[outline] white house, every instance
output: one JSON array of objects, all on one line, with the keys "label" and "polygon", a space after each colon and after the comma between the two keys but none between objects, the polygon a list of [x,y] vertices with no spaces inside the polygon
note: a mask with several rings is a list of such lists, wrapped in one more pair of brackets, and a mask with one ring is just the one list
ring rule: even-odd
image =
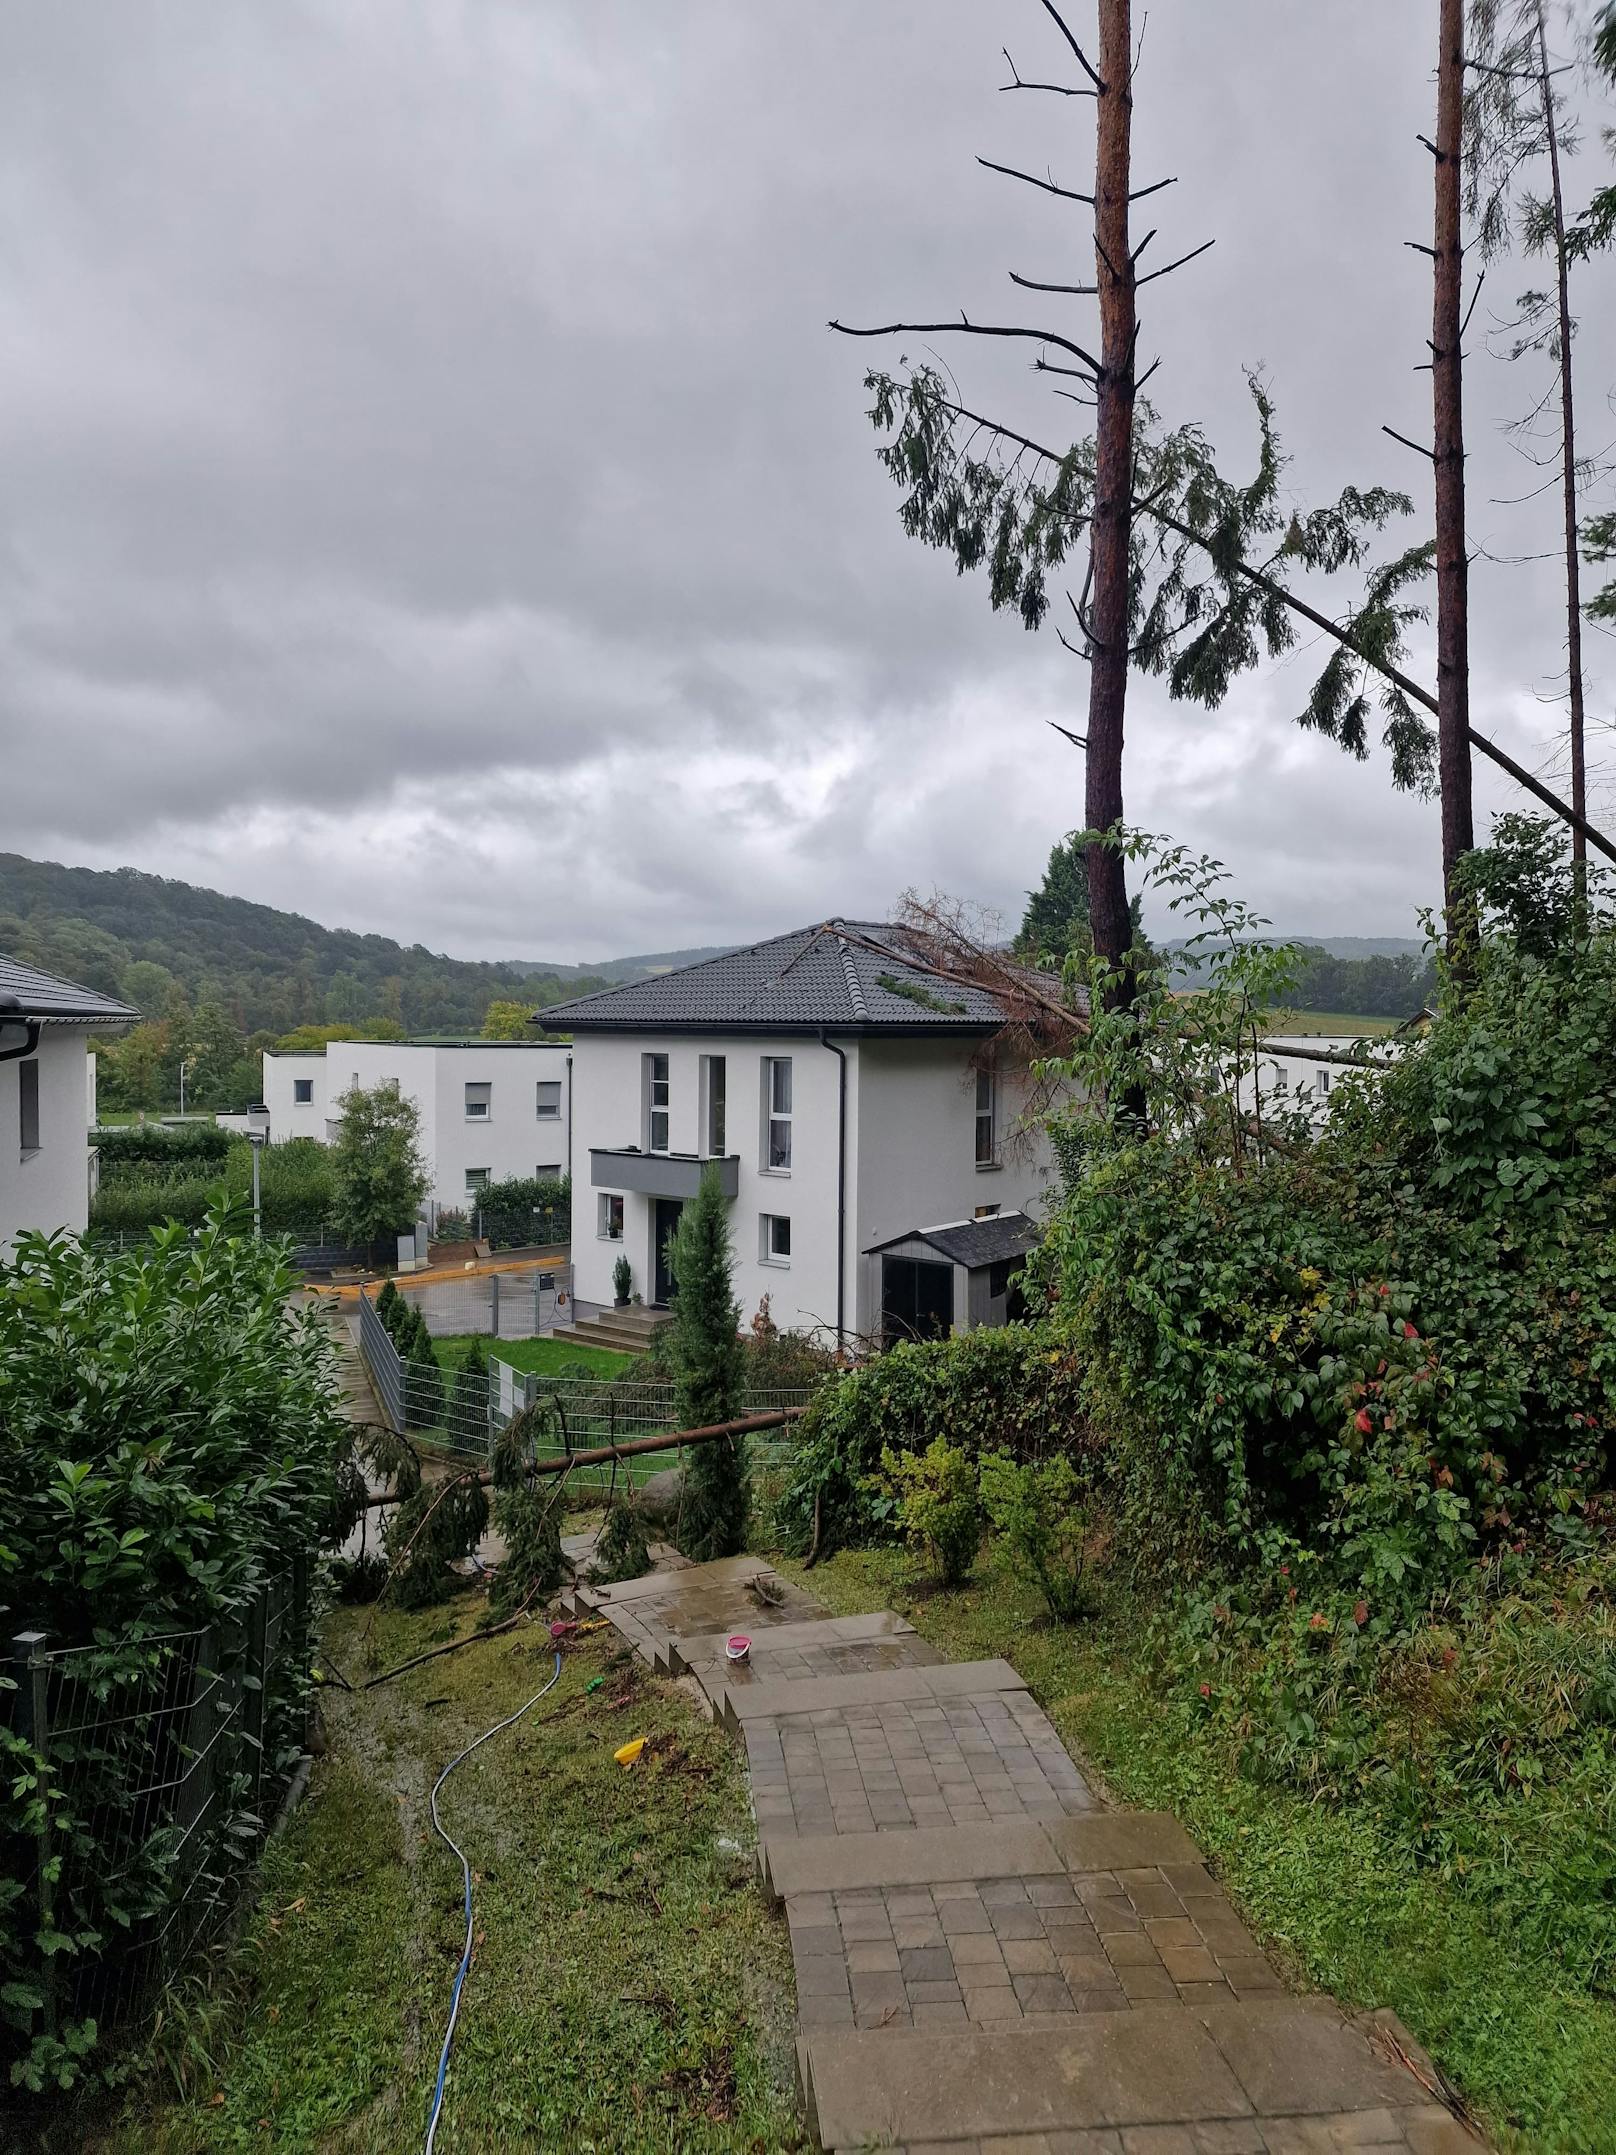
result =
[{"label": "white house", "polygon": [[0,1247],[6,1247],[23,1229],[83,1231],[88,1222],[93,1162],[87,1108],[92,1099],[87,1042],[89,1032],[116,1033],[137,1022],[138,1013],[115,999],[0,956]]},{"label": "white house", "polygon": [[349,1089],[392,1081],[420,1110],[422,1150],[429,1165],[431,1199],[439,1210],[466,1210],[486,1184],[516,1177],[559,1177],[571,1172],[570,1050],[550,1043],[472,1041],[419,1043],[336,1040],[315,1051],[264,1051],[263,1099],[270,1112],[271,1143],[302,1136],[328,1143],[340,1113],[341,1098]]},{"label": "white house", "polygon": [[1313,1122],[1322,1121],[1332,1091],[1343,1079],[1351,1076],[1353,1063],[1360,1061],[1370,1068],[1383,1067],[1408,1047],[1408,1036],[1271,1036],[1264,1040],[1264,1052],[1257,1061],[1257,1080],[1263,1108],[1305,1109]]},{"label": "white house", "polygon": [[928,970],[900,928],[831,920],[692,966],[546,1009],[544,1023],[572,1031],[577,1162],[572,1211],[574,1287],[581,1302],[611,1303],[616,1260],[627,1257],[636,1293],[655,1306],[670,1295],[665,1244],[708,1164],[716,1163],[731,1210],[736,1292],[748,1315],[767,1294],[776,1323],[835,1339],[959,1329],[1004,1316],[1011,1272],[1037,1235],[1026,1209],[1036,1205],[1053,1172],[1042,1130],[1019,1131],[1026,1081],[995,1066],[994,1047],[1006,1014],[990,994]]}]

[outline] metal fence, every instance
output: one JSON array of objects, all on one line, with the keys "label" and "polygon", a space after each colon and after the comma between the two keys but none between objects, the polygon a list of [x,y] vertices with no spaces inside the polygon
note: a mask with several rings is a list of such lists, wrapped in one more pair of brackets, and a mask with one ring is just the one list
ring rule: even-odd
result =
[{"label": "metal fence", "polygon": [[[583,1365],[551,1371],[524,1370],[490,1352],[485,1369],[479,1362],[456,1372],[401,1358],[371,1296],[360,1295],[359,1345],[390,1426],[430,1448],[467,1458],[486,1459],[496,1435],[526,1408],[535,1410],[528,1441],[531,1458],[549,1459],[678,1429],[674,1382],[627,1358],[621,1375],[604,1375]],[[807,1388],[746,1387],[740,1412],[749,1415],[805,1406],[811,1395]],[[751,1439],[754,1463],[765,1472],[786,1464],[792,1453],[796,1435],[790,1428]],[[640,1480],[683,1461],[683,1448],[620,1463],[614,1474]],[[574,1470],[574,1485],[587,1490],[611,1485],[615,1470],[609,1465]],[[564,1353],[565,1329],[549,1334]]]},{"label": "metal fence", "polygon": [[396,1283],[411,1305],[420,1310],[430,1333],[437,1337],[477,1334],[509,1339],[538,1337],[564,1328],[570,1317],[572,1275],[570,1266],[553,1265],[502,1272],[471,1272],[417,1286],[404,1277]]},{"label": "metal fence", "polygon": [[232,1624],[107,1644],[57,1646],[44,1631],[24,1630],[12,1636],[12,1730],[41,1757],[45,1818],[16,1875],[23,1898],[12,1919],[25,1938],[38,1931],[101,1941],[80,1953],[41,1952],[34,1975],[36,2031],[50,2036],[92,2017],[101,2036],[132,2020],[227,1916],[288,1785],[302,1745],[302,1640],[308,1617],[307,1570],[303,1565],[264,1588],[244,1618]]}]

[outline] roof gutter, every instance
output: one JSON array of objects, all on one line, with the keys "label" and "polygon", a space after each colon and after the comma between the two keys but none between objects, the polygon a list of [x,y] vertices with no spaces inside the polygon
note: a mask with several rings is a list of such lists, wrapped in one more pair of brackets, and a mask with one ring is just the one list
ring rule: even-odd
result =
[{"label": "roof gutter", "polygon": [[[15,994],[0,995],[0,1063],[26,1058],[34,1054],[38,1046],[42,1020],[24,1015],[20,1001]],[[7,1037],[20,1027],[22,1034],[21,1044],[7,1043]]]},{"label": "roof gutter", "polygon": [[845,1050],[830,1039],[822,1028],[819,1034],[820,1045],[836,1055],[839,1063],[837,1194],[837,1281],[836,1324],[838,1353],[845,1352],[846,1322],[845,1318],[846,1260],[846,1167],[847,1059]]}]

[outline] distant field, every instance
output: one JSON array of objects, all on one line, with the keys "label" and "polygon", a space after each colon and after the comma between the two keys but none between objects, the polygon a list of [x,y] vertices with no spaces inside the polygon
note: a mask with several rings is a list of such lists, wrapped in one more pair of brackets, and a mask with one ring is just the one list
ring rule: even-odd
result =
[{"label": "distant field", "polygon": [[1270,1030],[1279,1036],[1310,1037],[1318,1036],[1353,1037],[1382,1037],[1395,1031],[1401,1020],[1391,1018],[1365,1017],[1341,1013],[1283,1010],[1272,1013],[1269,1023]]},{"label": "distant field", "polygon": [[458,1367],[471,1345],[486,1346],[493,1357],[523,1371],[552,1374],[567,1368],[584,1368],[606,1377],[620,1373],[634,1358],[626,1354],[581,1344],[572,1345],[562,1339],[492,1340],[486,1335],[469,1334],[434,1337],[432,1344],[442,1367]]}]

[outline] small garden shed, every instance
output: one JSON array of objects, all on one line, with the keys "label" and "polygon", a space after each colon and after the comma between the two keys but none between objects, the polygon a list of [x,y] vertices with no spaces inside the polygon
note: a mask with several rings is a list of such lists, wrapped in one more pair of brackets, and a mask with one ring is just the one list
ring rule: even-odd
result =
[{"label": "small garden shed", "polygon": [[873,1246],[862,1254],[879,1268],[879,1302],[882,1334],[887,1343],[906,1338],[928,1338],[1004,1324],[1023,1313],[1017,1278],[1039,1237],[1039,1228],[1026,1213],[1014,1210],[916,1230]]}]

